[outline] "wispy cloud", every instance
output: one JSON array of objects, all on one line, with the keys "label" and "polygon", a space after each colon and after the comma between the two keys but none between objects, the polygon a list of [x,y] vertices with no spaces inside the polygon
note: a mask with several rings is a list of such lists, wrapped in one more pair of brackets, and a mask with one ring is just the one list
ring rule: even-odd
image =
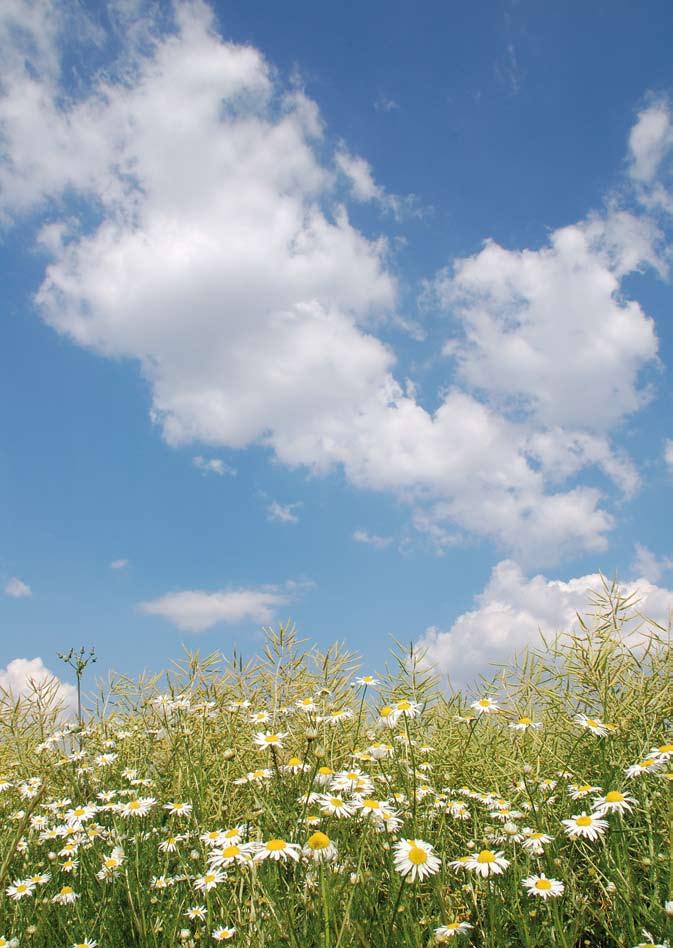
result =
[{"label": "wispy cloud", "polygon": [[127,568],[130,562],[126,559],[118,559],[110,562],[110,568],[114,570],[122,570]]},{"label": "wispy cloud", "polygon": [[635,579],[639,579],[643,578],[655,583],[659,581],[665,572],[673,570],[673,558],[669,557],[659,557],[640,543],[636,543],[634,559],[631,568],[631,574]]},{"label": "wispy cloud", "polygon": [[274,500],[266,508],[268,520],[278,522],[296,524],[299,520],[298,516],[293,512],[303,506],[302,502],[297,502],[283,505]]},{"label": "wispy cloud", "polygon": [[206,458],[202,456],[195,456],[193,459],[193,465],[205,475],[210,474],[214,474],[220,476],[228,475],[232,476],[236,475],[236,469],[230,466],[218,458]]},{"label": "wispy cloud", "polygon": [[17,577],[13,576],[4,584],[4,591],[6,595],[12,598],[26,598],[32,596],[32,590],[29,585]]},{"label": "wispy cloud", "polygon": [[381,93],[374,102],[374,107],[377,111],[388,112],[398,110],[400,107],[397,101],[392,97]]},{"label": "wispy cloud", "polygon": [[370,533],[364,530],[358,529],[353,532],[352,537],[356,542],[372,546],[376,549],[381,550],[388,548],[394,540],[391,536],[383,536]]}]

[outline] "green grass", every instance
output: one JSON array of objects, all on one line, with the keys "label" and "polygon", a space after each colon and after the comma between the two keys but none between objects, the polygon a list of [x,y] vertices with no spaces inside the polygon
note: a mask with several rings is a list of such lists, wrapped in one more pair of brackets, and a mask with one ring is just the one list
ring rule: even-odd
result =
[{"label": "green grass", "polygon": [[[485,946],[629,946],[672,939],[673,920],[664,907],[673,897],[673,760],[660,753],[642,775],[627,778],[627,769],[673,739],[673,664],[667,631],[646,620],[634,631],[635,604],[607,585],[578,633],[562,635],[502,670],[468,695],[442,693],[422,654],[397,646],[377,687],[356,686],[357,658],[336,645],[325,654],[298,640],[294,628],[269,629],[262,657],[245,665],[236,657],[190,655],[160,679],[113,679],[92,700],[82,729],[59,724],[54,688],[39,686],[31,700],[4,696],[0,711],[0,935],[24,945],[55,947],[95,940],[100,948],[215,944],[213,933],[221,926],[234,928],[233,945],[385,948],[434,944],[437,927],[462,920],[473,926],[449,942]],[[329,790],[316,782],[326,766],[336,773],[358,768],[369,782],[361,793],[342,792],[345,801],[382,800],[397,816],[386,829],[359,807],[349,819],[326,815],[310,793]],[[194,883],[207,872],[209,848],[200,835],[241,826],[241,844],[251,844],[248,861],[223,869],[224,880],[205,894]],[[626,814],[607,813],[608,830],[595,841],[569,838],[561,821],[591,809],[596,797],[611,790],[624,791],[636,801]],[[336,859],[318,862],[305,856],[284,862],[255,858],[255,845],[276,837],[303,847],[318,829],[337,847]],[[394,867],[395,846],[403,838],[428,842],[442,862],[437,872],[415,882]],[[486,878],[448,863],[483,850],[502,851],[509,866],[499,875]],[[522,880],[541,874],[564,883],[563,895],[545,900],[529,894]],[[380,709],[404,699],[419,704],[418,716],[398,715],[394,729],[380,724]],[[66,811],[95,803],[98,811],[64,837]],[[4,893],[16,881],[49,873],[28,896],[15,900]],[[253,738],[257,731],[288,732],[279,749],[259,749]],[[155,799],[146,815],[125,817],[120,808],[137,796]],[[526,829],[554,837],[537,856],[525,846]],[[110,880],[97,877],[115,847],[123,851],[123,861]],[[579,713],[612,726],[602,738],[576,722]],[[484,696],[496,700],[501,711],[474,715],[471,702]],[[76,844],[77,869],[65,873],[63,847],[71,838]],[[52,901],[66,884],[79,895],[72,905]],[[570,787],[587,784],[601,789],[573,801]],[[188,816],[171,815],[165,803],[191,803]],[[509,726],[524,715],[542,726],[519,731]],[[386,742],[393,750],[382,758],[367,749]],[[205,906],[205,919],[189,919],[187,909]],[[160,843],[176,835],[175,851],[161,851]],[[299,710],[297,701],[314,699],[316,711]],[[250,717],[263,710],[270,720],[256,725]],[[333,723],[323,719],[337,710],[349,713]],[[298,757],[304,768],[286,769],[291,757]],[[95,758],[105,753],[117,756],[102,766]],[[240,782],[262,768],[269,776]]]}]

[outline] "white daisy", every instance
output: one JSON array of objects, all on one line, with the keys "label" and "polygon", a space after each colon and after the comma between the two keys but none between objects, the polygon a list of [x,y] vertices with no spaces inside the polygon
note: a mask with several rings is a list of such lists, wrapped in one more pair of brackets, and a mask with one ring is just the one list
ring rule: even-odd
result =
[{"label": "white daisy", "polygon": [[402,839],[394,846],[394,862],[396,870],[404,876],[409,877],[411,881],[422,880],[425,876],[434,874],[440,870],[441,860],[435,855],[432,845],[420,839]]},{"label": "white daisy", "polygon": [[522,884],[528,891],[530,895],[544,899],[544,900],[562,895],[564,890],[564,884],[560,881],[552,879],[548,879],[543,873],[539,875],[532,875],[522,880]]}]

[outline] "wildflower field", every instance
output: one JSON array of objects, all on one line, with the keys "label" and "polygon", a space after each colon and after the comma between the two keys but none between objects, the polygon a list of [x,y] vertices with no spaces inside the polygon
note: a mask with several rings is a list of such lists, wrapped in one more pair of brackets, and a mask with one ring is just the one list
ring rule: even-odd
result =
[{"label": "wildflower field", "polygon": [[112,679],[87,703],[82,726],[58,716],[51,687],[38,685],[31,699],[4,696],[0,710],[0,946],[194,946],[226,941],[247,946],[319,946],[323,948],[422,946],[443,943],[486,946],[624,946],[663,944],[673,936],[673,669],[668,630],[635,617],[635,604],[607,585],[576,632],[562,634],[463,695],[441,689],[420,653],[397,646],[384,673],[371,676],[339,645],[323,653],[300,642],[292,626],[269,630],[261,656],[245,665],[239,658],[189,656],[161,678]]}]

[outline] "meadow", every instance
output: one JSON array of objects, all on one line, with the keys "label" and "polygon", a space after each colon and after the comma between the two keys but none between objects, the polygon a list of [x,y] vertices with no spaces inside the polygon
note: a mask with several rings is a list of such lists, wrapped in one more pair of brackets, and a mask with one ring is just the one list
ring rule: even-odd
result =
[{"label": "meadow", "polygon": [[212,945],[387,948],[438,944],[575,948],[673,944],[673,666],[669,630],[637,615],[637,603],[607,583],[573,632],[561,633],[480,681],[468,694],[442,688],[420,652],[396,643],[383,673],[372,676],[339,644],[323,652],[301,640],[291,624],[268,631],[258,658],[187,655],[162,677],[110,678],[85,703],[82,723],[59,714],[55,688],[44,683],[22,700],[4,694],[0,706],[0,945],[112,948]]}]

